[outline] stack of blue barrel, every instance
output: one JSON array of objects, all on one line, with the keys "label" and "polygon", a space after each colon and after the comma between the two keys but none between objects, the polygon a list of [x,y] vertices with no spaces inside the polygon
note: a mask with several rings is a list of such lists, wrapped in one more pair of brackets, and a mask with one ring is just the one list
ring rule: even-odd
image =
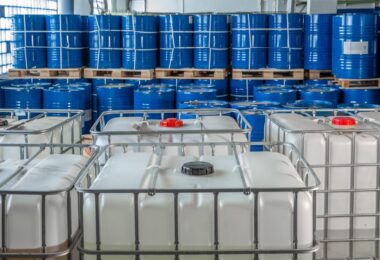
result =
[{"label": "stack of blue barrel", "polygon": [[46,17],[47,50],[47,62],[48,68],[57,68],[61,69],[66,68],[79,68],[83,66],[82,28],[82,18],[78,15],[50,15]]}]

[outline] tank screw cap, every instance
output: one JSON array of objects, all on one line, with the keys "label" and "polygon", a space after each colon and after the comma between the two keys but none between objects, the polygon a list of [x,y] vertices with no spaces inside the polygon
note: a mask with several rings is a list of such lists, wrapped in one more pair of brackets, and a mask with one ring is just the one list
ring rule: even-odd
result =
[{"label": "tank screw cap", "polygon": [[356,119],[352,117],[346,116],[340,116],[332,118],[331,123],[333,126],[340,127],[352,127],[356,125],[357,123]]},{"label": "tank screw cap", "polygon": [[195,161],[191,162],[188,162],[183,164],[181,171],[184,174],[192,176],[202,176],[209,175],[214,173],[214,167],[211,163],[199,161]]},{"label": "tank screw cap", "polygon": [[160,121],[160,125],[161,127],[176,128],[180,128],[184,126],[182,125],[184,125],[182,120],[178,120],[175,118],[167,118],[167,119]]}]

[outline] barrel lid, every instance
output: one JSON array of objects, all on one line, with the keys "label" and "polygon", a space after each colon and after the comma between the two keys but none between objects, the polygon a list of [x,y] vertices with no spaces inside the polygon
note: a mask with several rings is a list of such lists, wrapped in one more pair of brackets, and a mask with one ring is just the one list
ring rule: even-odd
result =
[{"label": "barrel lid", "polygon": [[134,87],[134,84],[128,83],[111,83],[109,84],[97,86],[97,88],[119,88],[117,89],[123,88],[127,88]]},{"label": "barrel lid", "polygon": [[345,127],[354,126],[358,123],[357,122],[355,118],[347,116],[337,116],[332,118],[331,123],[334,126],[341,126]]},{"label": "barrel lid", "polygon": [[182,125],[184,125],[182,120],[179,120],[175,118],[169,118],[165,119],[161,121],[160,120],[160,125],[161,127],[174,128],[180,128],[184,126]]},{"label": "barrel lid", "polygon": [[189,93],[203,93],[208,92],[206,93],[216,92],[216,89],[210,88],[195,88],[193,89],[189,88],[185,88],[183,89],[179,89],[178,92]]},{"label": "barrel lid", "polygon": [[211,163],[207,162],[198,161],[194,161],[192,162],[188,162],[183,164],[181,171],[181,173],[192,176],[202,176],[209,175],[213,173],[214,173],[214,167]]}]

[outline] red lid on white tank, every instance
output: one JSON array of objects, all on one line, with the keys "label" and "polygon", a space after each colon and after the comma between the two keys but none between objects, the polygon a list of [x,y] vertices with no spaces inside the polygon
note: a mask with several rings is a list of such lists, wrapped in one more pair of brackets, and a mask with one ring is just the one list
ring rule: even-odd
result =
[{"label": "red lid on white tank", "polygon": [[352,117],[346,116],[338,116],[333,118],[332,117],[331,123],[333,126],[337,126],[346,127],[355,126],[357,123],[356,119]]},{"label": "red lid on white tank", "polygon": [[161,127],[176,128],[184,127],[182,126],[184,125],[182,120],[179,120],[175,118],[168,118],[166,119],[161,121],[160,124]]}]

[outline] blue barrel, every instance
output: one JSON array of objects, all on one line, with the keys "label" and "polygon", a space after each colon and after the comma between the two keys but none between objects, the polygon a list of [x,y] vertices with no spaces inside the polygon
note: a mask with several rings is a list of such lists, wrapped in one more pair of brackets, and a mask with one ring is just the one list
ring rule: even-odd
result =
[{"label": "blue barrel", "polygon": [[331,70],[332,39],[332,14],[309,14],[304,16],[304,68],[310,70]]},{"label": "blue barrel", "polygon": [[160,83],[166,85],[171,85],[176,87],[177,88],[182,85],[187,85],[192,84],[195,82],[191,79],[160,79]]},{"label": "blue barrel", "polygon": [[[54,86],[48,89],[44,89],[43,94],[43,105],[44,109],[57,109],[64,110],[69,109],[74,110],[76,109],[85,110],[85,88],[74,88],[62,86]],[[57,113],[56,116],[65,116],[68,114],[62,113],[63,114]]]},{"label": "blue barrel", "polygon": [[232,16],[232,67],[235,69],[258,69],[267,67],[267,58],[268,36],[267,32],[268,24],[268,16],[264,14],[236,14]]},{"label": "blue barrel", "polygon": [[336,106],[337,105],[333,103],[328,101],[322,100],[297,100],[296,102],[287,104],[283,106],[286,109],[322,109],[335,108]]},{"label": "blue barrel", "polygon": [[93,16],[89,16],[89,68],[100,68],[104,69],[109,68],[120,68],[122,63],[121,62],[121,32],[120,34],[121,26],[121,16],[103,15],[97,15]]},{"label": "blue barrel", "polygon": [[254,96],[256,97],[258,91],[262,91],[283,90],[288,90],[297,89],[293,87],[295,86],[274,85],[259,85],[254,87],[253,92]]},{"label": "blue barrel", "polygon": [[46,44],[45,21],[45,16],[41,15],[16,15],[12,17],[13,51],[12,50],[13,61],[13,67],[21,69],[42,68],[46,68],[47,64],[46,57]]},{"label": "blue barrel", "polygon": [[125,81],[125,83],[132,84],[134,85],[134,89],[136,89],[140,87],[140,86],[149,85],[158,84],[159,82],[159,80],[157,79],[146,80],[138,79],[129,79]]},{"label": "blue barrel", "polygon": [[303,14],[271,14],[269,17],[269,40],[268,63],[268,67],[279,69],[294,69],[303,68]]},{"label": "blue barrel", "polygon": [[78,15],[48,15],[46,18],[46,27],[47,49],[47,62],[48,68],[79,68],[83,66],[82,47],[82,18]]},{"label": "blue barrel", "polygon": [[376,59],[377,55],[377,16],[373,14],[357,13],[349,14],[338,15],[333,18],[333,37],[332,72],[337,78],[350,79],[362,79],[375,78],[377,75],[377,63]]},{"label": "blue barrel", "polygon": [[343,104],[339,104],[337,107],[340,109],[380,109],[380,105],[379,104],[375,104],[359,103],[345,103]]},{"label": "blue barrel", "polygon": [[296,90],[288,89],[267,89],[265,90],[264,89],[256,91],[255,96],[255,100],[258,101],[266,101],[277,102],[281,105],[289,103],[295,102],[297,96],[297,92]]},{"label": "blue barrel", "polygon": [[[176,105],[175,104],[175,90],[172,88],[168,88],[163,86],[157,85],[153,85],[149,86],[143,86],[138,89],[134,91],[134,110],[155,110],[174,109]],[[161,119],[161,115],[157,113],[152,114],[148,114],[149,119]],[[169,114],[165,114],[165,116],[170,117],[174,117],[174,115]],[[142,115],[136,114],[137,117]]]},{"label": "blue barrel", "polygon": [[268,85],[272,85],[285,86],[290,86],[300,84],[303,82],[299,80],[267,80],[264,82]]},{"label": "blue barrel", "polygon": [[338,89],[334,88],[323,87],[315,86],[316,87],[311,87],[299,90],[300,92],[300,99],[306,101],[311,101],[315,100],[326,101],[330,102],[335,105],[338,104],[340,91]]},{"label": "blue barrel", "polygon": [[88,16],[81,16],[82,22],[82,48],[83,46],[82,53],[82,57],[83,65],[87,67],[89,66],[89,21]]},{"label": "blue barrel", "polygon": [[312,79],[314,80],[308,79],[310,80],[305,80],[304,83],[306,85],[316,85],[327,84],[325,85],[329,84],[329,80],[325,79]]},{"label": "blue barrel", "polygon": [[380,88],[366,88],[368,89],[362,88],[343,88],[344,89],[341,89],[343,98],[342,103],[347,103],[376,104],[380,104]]},{"label": "blue barrel", "polygon": [[201,79],[197,79],[193,81],[195,84],[206,85],[213,85],[214,87],[217,91],[217,100],[227,101],[228,99],[228,92],[229,94],[228,87],[228,79],[214,80]]},{"label": "blue barrel", "polygon": [[227,68],[229,64],[229,41],[229,25],[227,19],[227,15],[207,14],[194,15],[194,67],[200,69],[220,69]]},{"label": "blue barrel", "polygon": [[161,15],[159,18],[160,42],[160,68],[189,68],[193,67],[193,27],[192,16],[186,15]]},{"label": "blue barrel", "polygon": [[122,61],[123,67],[127,69],[135,69],[139,70],[146,69],[153,69],[157,67],[158,29],[158,20],[156,16],[144,15],[128,15],[122,17],[122,43],[123,49],[122,56],[123,54]]},{"label": "blue barrel", "polygon": [[[99,117],[104,111],[121,110],[133,110],[133,85],[131,84],[120,83],[120,84],[114,83],[116,84],[110,84],[97,86],[98,106],[98,111]],[[106,117],[107,120],[112,117]]]},{"label": "blue barrel", "polygon": [[235,79],[231,79],[230,82],[230,100],[233,101],[250,101],[254,99],[254,89],[261,84],[262,81],[255,80]]},{"label": "blue barrel", "polygon": [[176,101],[177,107],[182,103],[186,101],[194,101],[211,100],[215,100],[216,98],[216,89],[212,88],[181,88],[177,90],[176,97]]},{"label": "blue barrel", "polygon": [[380,61],[379,57],[380,53],[380,7],[376,7],[376,10],[378,26],[377,43],[377,52],[378,56],[377,63],[377,76],[380,77]]},{"label": "blue barrel", "polygon": [[100,86],[101,86],[109,84],[117,84],[124,83],[124,80],[114,79],[93,79],[92,82],[92,95],[91,93],[92,101],[92,116],[93,122],[95,122],[99,116],[98,97],[97,89],[99,85]]},{"label": "blue barrel", "polygon": [[9,87],[3,87],[4,103],[4,107],[12,109],[42,109],[42,98],[43,90],[41,87],[37,87],[33,84],[24,84],[22,85],[13,85]]}]

